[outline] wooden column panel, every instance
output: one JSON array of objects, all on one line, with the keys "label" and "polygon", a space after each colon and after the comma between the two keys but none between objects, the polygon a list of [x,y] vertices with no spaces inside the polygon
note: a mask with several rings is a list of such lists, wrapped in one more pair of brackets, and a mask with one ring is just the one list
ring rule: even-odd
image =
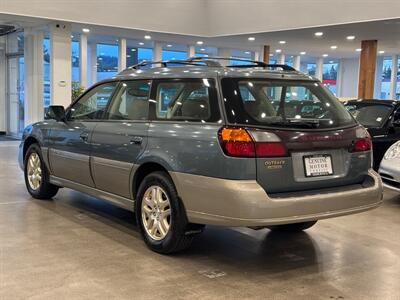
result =
[{"label": "wooden column panel", "polygon": [[372,99],[374,94],[375,73],[377,53],[377,40],[366,40],[361,42],[361,48],[359,73],[358,96],[359,99]]},{"label": "wooden column panel", "polygon": [[269,63],[270,53],[270,46],[268,45],[264,45],[263,48],[263,62],[268,64]]}]

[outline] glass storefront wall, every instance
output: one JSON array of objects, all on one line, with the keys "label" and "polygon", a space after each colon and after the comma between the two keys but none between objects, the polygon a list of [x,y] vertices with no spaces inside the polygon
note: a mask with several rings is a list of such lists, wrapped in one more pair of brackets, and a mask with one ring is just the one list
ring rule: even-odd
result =
[{"label": "glass storefront wall", "polygon": [[118,45],[106,44],[97,44],[97,82],[107,78],[114,76],[118,73]]},{"label": "glass storefront wall", "polygon": [[6,58],[7,68],[7,103],[6,101],[8,121],[7,128],[7,133],[13,136],[19,137],[21,135],[24,128],[24,102],[25,98],[24,91],[25,69],[24,62],[24,37],[23,32],[17,32],[7,36]]},{"label": "glass storefront wall", "polygon": [[323,65],[323,83],[330,91],[336,95],[337,95],[337,77],[338,63],[332,61]]}]

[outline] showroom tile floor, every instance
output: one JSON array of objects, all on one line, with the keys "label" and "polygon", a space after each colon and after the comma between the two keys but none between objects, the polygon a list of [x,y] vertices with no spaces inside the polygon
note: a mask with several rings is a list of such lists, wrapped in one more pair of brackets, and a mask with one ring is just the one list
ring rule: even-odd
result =
[{"label": "showroom tile floor", "polygon": [[153,253],[146,248],[134,223],[130,213],[74,191],[62,189],[53,201],[32,200],[25,189],[22,173],[17,166],[17,142],[0,142],[0,299],[198,299],[400,299],[400,197],[391,192],[385,192],[385,204],[377,209],[366,213],[322,221],[305,233],[294,235],[272,233],[267,230],[236,229],[208,227],[188,251],[177,255],[165,256]]}]

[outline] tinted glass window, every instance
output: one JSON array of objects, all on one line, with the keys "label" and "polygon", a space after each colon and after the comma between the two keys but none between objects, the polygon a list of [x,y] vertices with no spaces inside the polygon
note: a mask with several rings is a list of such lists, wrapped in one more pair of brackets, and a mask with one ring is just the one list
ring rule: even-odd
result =
[{"label": "tinted glass window", "polygon": [[361,103],[359,104],[346,104],[346,107],[357,121],[361,124],[367,127],[381,127],[387,119],[392,111],[394,107],[387,105],[378,105],[380,104],[372,105],[365,105]]},{"label": "tinted glass window", "polygon": [[206,79],[192,79],[188,80],[174,80],[162,82],[162,80],[156,84],[156,119],[208,122],[214,122],[219,120],[220,118],[217,95],[214,80]]},{"label": "tinted glass window", "polygon": [[222,87],[224,98],[224,102],[229,123],[290,127],[311,128],[330,128],[354,124],[354,120],[339,101],[334,97],[322,86],[318,83],[314,82],[274,81],[262,79],[242,79],[226,78],[222,80]]},{"label": "tinted glass window", "polygon": [[95,87],[88,92],[79,99],[72,107],[69,114],[70,119],[80,120],[91,119],[96,119],[101,118],[114,91],[117,85],[117,82],[110,82]]},{"label": "tinted glass window", "polygon": [[130,120],[145,120],[148,118],[150,85],[150,81],[127,81],[122,83],[121,87],[113,101],[107,114],[109,119]]}]

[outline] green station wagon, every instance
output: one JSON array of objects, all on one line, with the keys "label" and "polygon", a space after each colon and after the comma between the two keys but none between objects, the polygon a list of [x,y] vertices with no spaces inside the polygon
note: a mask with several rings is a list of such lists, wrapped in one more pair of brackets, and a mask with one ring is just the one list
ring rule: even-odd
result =
[{"label": "green station wagon", "polygon": [[371,139],[367,132],[320,82],[285,65],[271,65],[254,61],[244,61],[238,65],[226,65],[229,59],[204,57],[184,60],[141,63],[127,69],[114,77],[95,84],[66,109],[60,106],[51,106],[45,120],[26,127],[20,147],[19,163],[24,171],[27,189],[34,198],[52,198],[61,187],[74,189],[108,201],[134,212],[146,244],[153,250],[162,253],[171,253],[188,247],[195,235],[201,232],[205,225],[242,226],[294,231],[307,229],[321,219],[356,213],[377,207],[382,202],[382,185],[380,177],[371,169]]}]

